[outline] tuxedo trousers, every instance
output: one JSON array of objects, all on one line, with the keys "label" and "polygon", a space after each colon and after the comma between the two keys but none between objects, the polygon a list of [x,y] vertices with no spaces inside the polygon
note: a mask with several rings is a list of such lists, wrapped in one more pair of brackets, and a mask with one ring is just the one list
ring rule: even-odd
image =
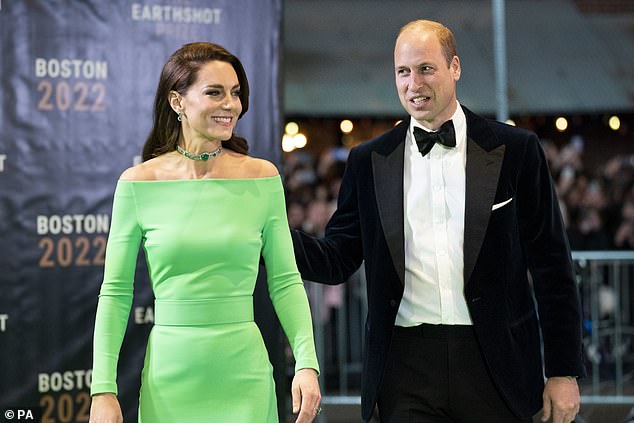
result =
[{"label": "tuxedo trousers", "polygon": [[466,325],[437,325],[424,324],[413,327],[395,327],[391,346],[378,398],[378,412],[381,423],[529,423],[533,420],[520,419],[514,416],[495,386],[486,367],[476,339],[473,327]]}]

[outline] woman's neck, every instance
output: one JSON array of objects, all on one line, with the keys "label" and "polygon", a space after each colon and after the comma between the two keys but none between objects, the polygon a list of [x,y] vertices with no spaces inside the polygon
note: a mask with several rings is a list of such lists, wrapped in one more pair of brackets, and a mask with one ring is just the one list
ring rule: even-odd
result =
[{"label": "woman's neck", "polygon": [[218,150],[222,145],[222,140],[195,139],[184,139],[182,136],[178,143],[178,144],[182,149],[191,154],[197,155],[203,153],[211,153]]}]

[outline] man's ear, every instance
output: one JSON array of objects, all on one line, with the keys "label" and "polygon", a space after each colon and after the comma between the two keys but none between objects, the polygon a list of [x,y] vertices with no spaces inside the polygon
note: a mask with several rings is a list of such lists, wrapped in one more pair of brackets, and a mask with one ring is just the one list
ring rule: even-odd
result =
[{"label": "man's ear", "polygon": [[454,80],[457,81],[460,79],[461,73],[461,68],[460,61],[458,56],[454,56],[451,63],[450,67],[453,75]]}]

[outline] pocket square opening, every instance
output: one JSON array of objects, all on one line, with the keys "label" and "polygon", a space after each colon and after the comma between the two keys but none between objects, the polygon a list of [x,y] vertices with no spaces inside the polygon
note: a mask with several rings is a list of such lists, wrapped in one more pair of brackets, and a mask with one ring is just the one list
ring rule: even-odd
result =
[{"label": "pocket square opening", "polygon": [[513,199],[514,198],[509,198],[508,200],[495,204],[492,207],[492,211],[500,208],[506,205],[512,201]]}]

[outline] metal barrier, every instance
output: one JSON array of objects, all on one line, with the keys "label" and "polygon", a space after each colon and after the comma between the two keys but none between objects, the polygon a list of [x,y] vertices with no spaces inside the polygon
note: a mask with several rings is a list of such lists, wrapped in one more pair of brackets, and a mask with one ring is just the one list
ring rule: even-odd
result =
[{"label": "metal barrier", "polygon": [[[364,328],[364,324],[367,313],[366,279],[363,266],[352,275],[346,284],[335,286],[331,286],[307,282],[315,324],[315,341],[317,353],[322,371],[320,382],[323,394],[330,395],[335,393],[341,396],[356,395],[360,394],[360,381],[362,369],[362,352]],[[335,306],[332,296],[339,295],[340,302]]]},{"label": "metal barrier", "polygon": [[572,253],[581,296],[584,324],[584,349],[587,361],[588,378],[582,381],[584,396],[582,400],[586,403],[634,403],[634,302],[631,295],[634,290],[634,251],[580,251]]},{"label": "metal barrier", "polygon": [[[588,377],[581,380],[583,404],[634,404],[634,301],[631,296],[634,291],[634,251],[585,251],[572,253],[581,297],[584,328],[584,349],[587,361]],[[358,406],[362,366],[363,327],[367,311],[365,277],[363,267],[345,284],[335,287],[306,282],[314,314],[316,347],[322,370],[320,380],[324,405],[343,405]]]}]

